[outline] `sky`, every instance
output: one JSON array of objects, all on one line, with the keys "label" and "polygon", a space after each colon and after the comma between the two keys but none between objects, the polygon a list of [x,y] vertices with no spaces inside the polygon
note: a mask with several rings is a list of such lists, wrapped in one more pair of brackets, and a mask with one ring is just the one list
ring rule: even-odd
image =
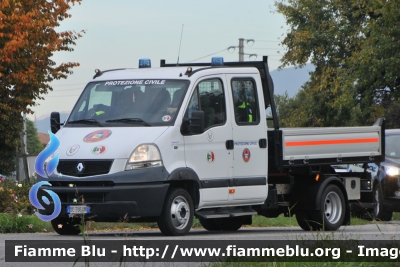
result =
[{"label": "sky", "polygon": [[257,54],[257,58],[245,56],[244,61],[261,60],[264,55],[269,56],[269,63],[270,71],[277,69],[280,64],[280,59],[284,52],[284,47],[280,46],[280,42],[284,37],[287,28],[284,17],[275,11],[274,0],[210,0],[194,1],[172,0],[165,1],[159,0],[82,0],[81,4],[73,6],[69,11],[72,17],[61,22],[58,32],[72,30],[78,32],[82,30],[86,32],[83,37],[77,40],[73,52],[55,52],[52,59],[58,64],[65,62],[79,62],[80,66],[72,69],[74,73],[66,79],[51,82],[54,91],[42,96],[46,99],[37,101],[38,106],[31,107],[35,114],[27,117],[32,120],[48,117],[54,111],[69,113],[72,109],[87,82],[93,77],[95,69],[136,68],[140,58],[150,58],[152,62],[152,67],[159,67],[160,59],[165,59],[167,63],[176,63],[179,55],[179,62],[183,63],[192,62],[210,62],[212,56],[223,56],[225,61],[239,61],[238,48],[227,50],[231,46],[238,46],[240,37],[246,40],[253,39],[254,43],[245,41],[244,50],[245,54]]}]

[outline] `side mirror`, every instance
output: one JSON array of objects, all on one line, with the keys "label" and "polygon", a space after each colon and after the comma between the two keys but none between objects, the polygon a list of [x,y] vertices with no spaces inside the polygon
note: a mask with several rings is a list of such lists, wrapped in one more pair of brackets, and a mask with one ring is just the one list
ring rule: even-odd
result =
[{"label": "side mirror", "polygon": [[51,131],[54,135],[59,129],[60,131],[60,127],[62,124],[60,122],[60,116],[59,112],[52,112],[50,117],[50,121]]},{"label": "side mirror", "polygon": [[204,111],[193,111],[191,115],[191,118],[184,118],[182,124],[181,128],[181,132],[183,135],[200,134],[204,132]]}]

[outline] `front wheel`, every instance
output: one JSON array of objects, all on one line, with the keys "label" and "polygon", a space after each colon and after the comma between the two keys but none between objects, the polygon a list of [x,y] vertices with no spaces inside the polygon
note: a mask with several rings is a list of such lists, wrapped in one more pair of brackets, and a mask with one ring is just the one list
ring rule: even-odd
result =
[{"label": "front wheel", "polygon": [[164,235],[173,236],[184,235],[189,232],[192,226],[194,213],[193,203],[191,198],[188,192],[181,188],[171,188],[167,194],[162,213],[158,220],[158,224],[159,228]]},{"label": "front wheel", "polygon": [[385,221],[390,221],[392,217],[393,212],[388,210],[384,207],[384,200],[383,193],[379,184],[376,184],[373,191],[374,201],[374,217],[376,220]]},{"label": "front wheel", "polygon": [[57,217],[51,221],[51,224],[55,232],[61,235],[77,235],[82,232],[81,231],[79,227],[80,219],[72,218],[61,218]]},{"label": "front wheel", "polygon": [[321,209],[315,213],[314,217],[315,225],[318,230],[322,229],[328,231],[336,231],[343,223],[345,216],[345,202],[343,194],[341,190],[335,185],[331,184],[326,187],[322,194],[321,201]]}]

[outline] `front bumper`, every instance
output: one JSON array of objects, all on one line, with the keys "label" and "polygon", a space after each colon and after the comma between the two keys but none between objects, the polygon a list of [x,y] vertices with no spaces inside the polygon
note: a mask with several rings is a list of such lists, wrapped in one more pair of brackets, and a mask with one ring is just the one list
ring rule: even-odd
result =
[{"label": "front bumper", "polygon": [[[86,214],[85,217],[95,221],[131,221],[160,216],[169,185],[166,181],[168,174],[164,168],[158,167],[156,168],[139,170],[127,171],[109,175],[104,175],[93,177],[78,178],[65,176],[61,177],[50,177],[49,180],[43,178],[40,180],[46,180],[53,186],[42,186],[41,189],[51,190],[57,194],[61,202],[61,211],[58,217],[68,217],[67,206],[72,205],[87,205],[90,209],[90,213]],[[39,210],[39,213],[46,215],[51,215],[54,210],[50,208],[45,210]],[[152,179],[145,179],[150,175]]]}]

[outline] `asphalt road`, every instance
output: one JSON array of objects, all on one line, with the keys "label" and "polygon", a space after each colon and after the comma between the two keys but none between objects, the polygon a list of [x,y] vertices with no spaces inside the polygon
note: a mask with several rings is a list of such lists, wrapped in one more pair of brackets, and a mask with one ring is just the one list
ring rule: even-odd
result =
[{"label": "asphalt road", "polygon": [[[194,245],[199,240],[327,240],[400,240],[400,221],[392,221],[388,223],[379,223],[375,224],[341,227],[337,232],[306,232],[297,227],[279,227],[257,228],[243,228],[235,232],[209,232],[205,230],[191,230],[186,236],[180,237],[167,237],[162,235],[160,231],[156,230],[137,231],[99,232],[88,232],[86,237],[90,240],[119,240],[122,242],[129,240],[159,240],[163,241],[174,240],[186,240],[193,241]],[[5,262],[5,240],[36,240],[44,242],[48,240],[64,241],[73,240],[82,241],[82,236],[61,236],[55,233],[39,233],[35,234],[0,234],[0,266],[55,266],[60,267],[69,266],[73,266],[73,263],[35,263],[13,263]],[[128,263],[121,266],[174,266],[178,267],[183,266],[202,266],[202,264],[186,263],[153,263]],[[90,263],[90,266],[120,266],[116,263]],[[84,263],[78,263],[74,266],[84,266]]]}]

